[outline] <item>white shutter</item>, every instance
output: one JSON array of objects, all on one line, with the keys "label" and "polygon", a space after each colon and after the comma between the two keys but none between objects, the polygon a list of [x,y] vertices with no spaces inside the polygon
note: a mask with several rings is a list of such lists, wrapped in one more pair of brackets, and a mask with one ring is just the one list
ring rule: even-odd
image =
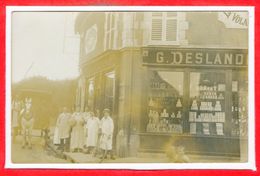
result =
[{"label": "white shutter", "polygon": [[152,19],[152,29],[151,36],[151,40],[157,40],[161,41],[162,39],[162,27],[163,27],[162,23],[162,19]]},{"label": "white shutter", "polygon": [[178,39],[177,34],[178,16],[178,12],[152,12],[151,15],[151,42],[154,44],[172,44],[176,43]]},{"label": "white shutter", "polygon": [[163,13],[161,12],[152,12],[152,17],[162,17],[163,15]]},{"label": "white shutter", "polygon": [[177,39],[177,19],[167,19],[166,22],[166,41],[176,41]]},{"label": "white shutter", "polygon": [[177,12],[167,12],[167,17],[177,17]]}]

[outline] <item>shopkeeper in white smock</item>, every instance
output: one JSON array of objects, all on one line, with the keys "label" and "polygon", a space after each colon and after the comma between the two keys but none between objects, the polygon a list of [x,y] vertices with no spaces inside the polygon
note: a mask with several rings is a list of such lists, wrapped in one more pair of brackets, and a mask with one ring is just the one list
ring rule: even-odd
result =
[{"label": "shopkeeper in white smock", "polygon": [[101,120],[100,127],[101,125],[101,132],[100,147],[103,151],[103,155],[102,158],[107,158],[107,154],[110,154],[111,159],[114,159],[112,152],[112,146],[114,125],[113,120],[110,116],[110,110],[108,109],[104,109],[103,114],[104,112],[104,116]]}]

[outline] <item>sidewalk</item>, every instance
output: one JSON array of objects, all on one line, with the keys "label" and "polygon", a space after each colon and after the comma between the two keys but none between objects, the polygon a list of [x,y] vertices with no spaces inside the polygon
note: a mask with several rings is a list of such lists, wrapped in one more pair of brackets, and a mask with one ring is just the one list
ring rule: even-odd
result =
[{"label": "sidewalk", "polygon": [[[116,159],[115,160],[105,159],[103,160],[99,159],[99,156],[97,157],[92,156],[94,155],[74,152],[61,152],[58,148],[58,147],[54,145],[49,143],[49,147],[58,154],[58,155],[66,160],[71,163],[169,163],[169,160],[164,153],[140,153],[135,157],[128,157],[122,158],[116,157]],[[240,162],[240,158],[238,157],[217,156],[196,155],[191,155],[187,154],[190,159],[191,163],[231,163]]]},{"label": "sidewalk", "polygon": [[[120,158],[118,157],[114,160],[106,159],[102,160],[98,157],[94,157],[90,154],[78,153],[66,152],[62,152],[58,150],[58,146],[52,144],[52,139],[47,144],[51,152],[55,153],[53,157],[47,156],[42,146],[43,144],[43,137],[41,137],[41,130],[33,130],[32,136],[33,152],[31,153],[40,153],[39,156],[34,155],[30,154],[30,150],[23,156],[19,154],[28,150],[21,150],[19,145],[13,143],[12,152],[13,152],[12,156],[14,156],[13,161],[20,162],[31,162],[37,159],[36,163],[41,162],[49,162],[53,163],[58,162],[58,163],[62,162],[73,163],[168,163],[169,161],[164,153],[138,153],[138,156],[134,157],[130,157]],[[191,163],[219,163],[240,162],[240,159],[237,157],[213,156],[197,155],[187,155],[190,159]],[[21,143],[22,139],[21,135],[17,136],[17,143]],[[29,159],[24,156],[31,156],[31,159]],[[58,159],[52,159],[56,157]]]},{"label": "sidewalk", "polygon": [[[117,156],[115,160],[106,159],[102,160],[97,157],[93,157],[93,155],[89,154],[79,153],[65,152],[61,154],[63,154],[65,159],[73,163],[168,163],[169,161],[165,154],[161,153],[140,153],[135,157],[131,157],[119,158]],[[223,163],[236,162],[240,162],[239,158],[237,157],[233,157],[215,156],[195,155],[187,155],[190,159],[191,163]]]},{"label": "sidewalk", "polygon": [[97,157],[93,157],[91,154],[77,153],[68,152],[64,152],[64,153],[66,156],[66,158],[74,163],[167,163],[168,161],[169,160],[165,157],[158,157],[154,158],[148,157],[136,157],[116,158],[115,160],[107,159],[102,160]]}]

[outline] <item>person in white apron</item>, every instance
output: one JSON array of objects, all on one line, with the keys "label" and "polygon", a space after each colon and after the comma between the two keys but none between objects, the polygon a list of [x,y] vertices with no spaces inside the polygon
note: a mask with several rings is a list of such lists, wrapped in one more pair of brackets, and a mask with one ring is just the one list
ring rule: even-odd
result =
[{"label": "person in white apron", "polygon": [[113,159],[114,159],[112,151],[112,146],[114,126],[113,120],[110,116],[110,110],[108,109],[104,109],[103,114],[104,112],[104,116],[101,120],[100,126],[101,128],[100,148],[104,151],[101,152],[103,153],[101,159],[105,159],[107,158],[107,154],[110,154],[110,158]]},{"label": "person in white apron", "polygon": [[90,112],[89,115],[90,115],[87,121],[86,127],[87,129],[87,145],[88,151],[89,153],[93,153],[95,148],[97,144],[98,137],[98,133],[99,129],[100,121],[97,117],[95,117],[93,112]]},{"label": "person in white apron", "polygon": [[83,116],[78,107],[76,112],[72,114],[72,123],[73,125],[71,135],[70,147],[72,152],[79,152],[83,150],[84,140],[84,120]]},{"label": "person in white apron", "polygon": [[[55,139],[55,137],[59,139],[60,146],[59,149],[67,151],[69,150],[69,145],[68,147],[70,134],[71,127],[69,122],[71,117],[71,115],[66,111],[68,111],[66,107],[65,108],[64,106],[63,111],[59,116],[56,123],[56,126],[58,130],[58,132],[56,131],[56,135],[59,134],[57,135],[59,136],[54,136]],[[58,143],[57,141],[54,142]]]}]

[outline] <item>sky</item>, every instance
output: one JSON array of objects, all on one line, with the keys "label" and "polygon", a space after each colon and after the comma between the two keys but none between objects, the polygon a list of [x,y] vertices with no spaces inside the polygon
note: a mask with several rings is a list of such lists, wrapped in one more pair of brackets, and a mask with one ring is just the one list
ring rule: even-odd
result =
[{"label": "sky", "polygon": [[79,69],[78,65],[79,59],[79,37],[74,34],[74,23],[77,13],[73,12],[14,12],[12,15],[12,23],[11,42],[12,48],[11,54],[12,64],[12,82],[14,83],[35,76],[43,76],[53,80],[58,80],[76,78],[79,74]]}]

